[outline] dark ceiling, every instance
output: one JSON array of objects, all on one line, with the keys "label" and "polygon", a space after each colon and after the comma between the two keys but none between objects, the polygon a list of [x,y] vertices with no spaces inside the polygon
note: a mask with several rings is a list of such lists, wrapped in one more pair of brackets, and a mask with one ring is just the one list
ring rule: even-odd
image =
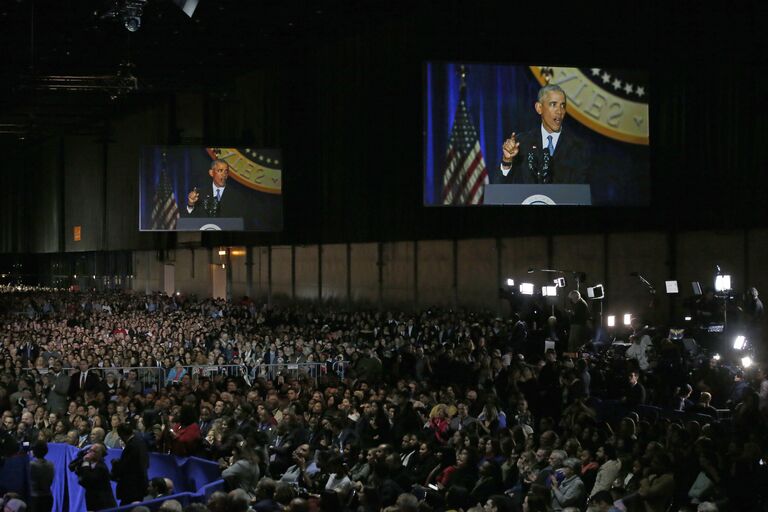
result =
[{"label": "dark ceiling", "polygon": [[1,0],[0,5],[0,47],[4,58],[0,76],[0,141],[96,128],[128,89],[135,96],[188,89],[217,87],[221,74],[302,61],[306,52],[326,42],[353,34],[368,35],[371,29],[393,20],[419,32],[414,41],[425,58],[465,59],[490,61],[531,60],[552,55],[598,63],[649,66],[660,80],[681,69],[701,65],[705,84],[707,69],[744,64],[755,66],[755,78],[762,76],[767,54],[761,50],[768,4],[761,2],[697,5],[679,1],[657,6],[654,2],[582,2],[566,7],[554,4],[445,0],[201,0],[191,20],[170,0],[146,0],[141,27],[135,34],[127,31],[119,20],[103,18],[117,0]]},{"label": "dark ceiling", "polygon": [[121,20],[104,16],[119,0],[4,0],[0,5],[0,48],[4,49],[4,65],[0,73],[0,138],[18,138],[93,129],[123,94],[152,94],[211,86],[221,73],[242,71],[290,59],[311,41],[327,40],[356,29],[361,21],[384,20],[408,12],[401,4],[395,12],[396,2],[380,2],[325,0],[298,1],[294,0],[201,0],[191,19],[170,0],[146,0],[140,29],[135,32],[126,31]]}]

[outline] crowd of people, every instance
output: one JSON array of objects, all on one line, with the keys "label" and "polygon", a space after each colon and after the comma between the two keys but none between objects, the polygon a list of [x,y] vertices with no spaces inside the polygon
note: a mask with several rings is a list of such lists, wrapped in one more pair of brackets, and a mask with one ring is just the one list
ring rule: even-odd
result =
[{"label": "crowd of people", "polygon": [[[666,338],[636,319],[623,338],[628,344],[570,346],[567,325],[552,317],[538,331],[524,318],[501,319],[490,313],[431,309],[417,313],[303,305],[270,306],[252,301],[193,300],[180,296],[4,289],[0,295],[0,396],[2,456],[30,447],[34,456],[33,495],[6,497],[39,510],[51,510],[45,484],[59,468],[45,466],[46,443],[66,443],[84,450],[70,469],[78,473],[90,510],[170,496],[163,510],[182,510],[169,479],[146,480],[146,451],[205,457],[219,462],[227,492],[216,492],[206,504],[191,504],[185,510],[332,511],[645,511],[764,511],[768,436],[768,372],[760,365],[744,370],[687,350],[681,341]],[[143,477],[126,482],[120,462],[109,468],[103,461],[106,448],[124,448],[124,455]],[[311,362],[322,370],[311,374],[300,370]],[[112,495],[109,479],[118,480],[118,498]],[[556,349],[545,350],[544,338],[556,340]]]}]

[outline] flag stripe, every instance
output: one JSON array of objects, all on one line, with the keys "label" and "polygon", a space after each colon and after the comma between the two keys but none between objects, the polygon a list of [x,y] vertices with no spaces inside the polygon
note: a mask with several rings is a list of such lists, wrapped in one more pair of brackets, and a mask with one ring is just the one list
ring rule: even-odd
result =
[{"label": "flag stripe", "polygon": [[465,199],[468,191],[468,185],[471,181],[473,175],[482,161],[482,154],[475,154],[475,158],[470,161],[468,158],[469,165],[465,165],[462,174],[462,179],[459,185],[459,195],[462,203],[466,203]]},{"label": "flag stripe", "polygon": [[453,204],[460,205],[481,204],[483,195],[484,185],[488,180],[487,170],[477,132],[471,120],[462,89],[462,96],[457,106],[445,156],[445,165],[442,180],[442,202],[446,205]]},{"label": "flag stripe", "polygon": [[176,223],[179,216],[179,212],[174,192],[167,174],[165,163],[164,161],[161,170],[159,183],[155,195],[153,208],[151,216],[152,224],[152,229],[161,230],[172,230],[176,228]]}]

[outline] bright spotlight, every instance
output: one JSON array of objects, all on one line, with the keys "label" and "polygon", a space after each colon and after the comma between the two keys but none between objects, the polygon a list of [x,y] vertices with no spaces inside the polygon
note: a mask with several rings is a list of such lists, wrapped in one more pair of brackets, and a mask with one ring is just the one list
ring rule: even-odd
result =
[{"label": "bright spotlight", "polygon": [[616,323],[616,316],[614,315],[608,315],[607,318],[607,326],[610,327],[615,327]]},{"label": "bright spotlight", "polygon": [[727,291],[731,289],[731,275],[717,275],[715,281],[715,291],[720,292]]},{"label": "bright spotlight", "polygon": [[692,317],[690,316],[685,316],[684,319],[686,321],[691,321],[692,319]]},{"label": "bright spotlight", "polygon": [[553,297],[557,296],[557,287],[555,286],[543,286],[542,289],[542,295],[546,297]]},{"label": "bright spotlight", "polygon": [[741,359],[741,364],[745,369],[751,367],[753,363],[753,362],[750,356],[746,356]]},{"label": "bright spotlight", "polygon": [[222,249],[218,251],[218,255],[221,256],[225,256],[227,254],[226,250]]},{"label": "bright spotlight", "polygon": [[718,361],[720,361],[721,357],[719,354],[715,353],[713,356],[713,360]]},{"label": "bright spotlight", "polygon": [[604,293],[604,287],[601,283],[593,287],[588,287],[587,290],[588,298],[593,299],[603,299],[605,294]]},{"label": "bright spotlight", "polygon": [[514,286],[514,279],[510,278],[507,278],[506,280],[506,284],[509,288],[510,287]]},{"label": "bright spotlight", "polygon": [[741,350],[745,347],[746,341],[746,337],[742,335],[738,335],[734,340],[733,344],[733,348],[736,350]]},{"label": "bright spotlight", "polygon": [[626,327],[627,326],[631,325],[631,314],[629,313],[627,313],[623,315],[623,323]]},{"label": "bright spotlight", "polygon": [[534,293],[534,285],[531,283],[521,283],[519,286],[519,290],[521,294],[526,295],[533,295]]}]

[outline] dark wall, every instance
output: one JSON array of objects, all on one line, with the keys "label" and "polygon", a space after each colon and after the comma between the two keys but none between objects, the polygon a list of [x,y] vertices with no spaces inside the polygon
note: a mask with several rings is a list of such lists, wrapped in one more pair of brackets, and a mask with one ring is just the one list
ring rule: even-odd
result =
[{"label": "dark wall", "polygon": [[[203,86],[166,91],[144,90],[116,101],[90,134],[53,134],[42,139],[3,142],[5,164],[0,176],[0,252],[38,252],[119,250],[177,246],[184,235],[138,233],[137,153],[142,144],[195,143],[282,146],[284,157],[285,230],[278,234],[203,235],[203,245],[251,245],[468,238],[588,232],[730,228],[765,226],[767,127],[760,103],[766,92],[765,56],[755,50],[765,8],[749,5],[739,12],[694,12],[673,6],[658,11],[643,5],[612,6],[610,12],[584,7],[563,13],[553,6],[510,7],[506,4],[455,2],[392,3],[393,12],[297,40],[270,53],[225,62]],[[648,66],[651,71],[653,201],[650,208],[610,209],[423,208],[422,203],[422,62],[427,59],[600,65],[608,67]],[[83,240],[73,242],[72,227],[82,225]]]}]

